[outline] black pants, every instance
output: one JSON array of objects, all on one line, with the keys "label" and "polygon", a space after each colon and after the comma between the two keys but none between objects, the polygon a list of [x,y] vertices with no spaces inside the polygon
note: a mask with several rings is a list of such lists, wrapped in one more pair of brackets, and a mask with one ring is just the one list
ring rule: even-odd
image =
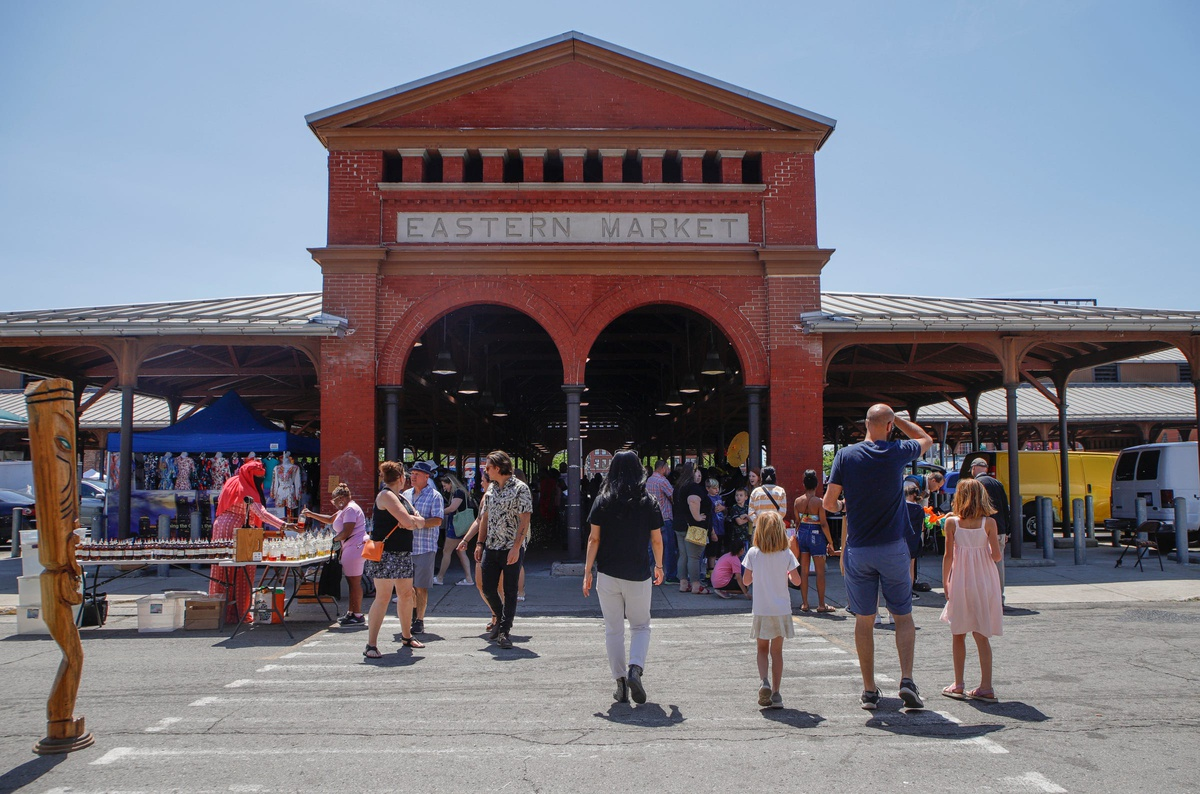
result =
[{"label": "black pants", "polygon": [[[523,564],[524,548],[520,553],[517,562],[509,565],[507,561],[510,549],[499,550],[485,549],[482,558],[483,594],[495,616],[499,616],[501,632],[510,633],[516,612],[520,570]],[[498,590],[499,580],[502,572],[504,576],[504,596],[502,605]]]}]

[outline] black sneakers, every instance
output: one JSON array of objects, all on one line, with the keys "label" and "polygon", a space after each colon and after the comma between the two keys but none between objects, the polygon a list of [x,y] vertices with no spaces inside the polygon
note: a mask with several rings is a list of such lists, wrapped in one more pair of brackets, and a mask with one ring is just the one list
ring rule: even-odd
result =
[{"label": "black sneakers", "polygon": [[411,633],[416,634],[423,634],[425,631],[424,621],[421,619],[415,619],[411,625]]},{"label": "black sneakers", "polygon": [[644,704],[646,701],[646,693],[642,684],[641,677],[643,671],[641,667],[637,665],[630,665],[628,669],[628,673],[625,681],[633,701],[638,704]]},{"label": "black sneakers", "polygon": [[879,690],[870,691],[864,690],[860,697],[860,704],[862,709],[867,710],[875,710],[878,706],[880,698],[880,694]]},{"label": "black sneakers", "polygon": [[914,681],[909,678],[902,678],[900,686],[899,695],[906,709],[924,709],[924,702]]},{"label": "black sneakers", "polygon": [[497,644],[500,649],[510,649],[514,646],[506,632],[500,632],[497,639]]}]

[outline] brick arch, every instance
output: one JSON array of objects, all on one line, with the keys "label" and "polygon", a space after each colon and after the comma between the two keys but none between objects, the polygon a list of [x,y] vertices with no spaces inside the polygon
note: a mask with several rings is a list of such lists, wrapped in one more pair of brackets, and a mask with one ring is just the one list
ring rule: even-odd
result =
[{"label": "brick arch", "polygon": [[438,319],[456,310],[475,305],[498,305],[518,311],[534,320],[554,341],[566,373],[573,350],[574,333],[572,326],[557,304],[541,293],[507,279],[483,278],[465,278],[450,283],[423,297],[400,316],[384,342],[379,358],[378,384],[402,384],[407,360],[417,339]]},{"label": "brick arch", "polygon": [[651,305],[671,305],[689,309],[712,321],[731,343],[741,363],[743,380],[748,385],[766,385],[769,381],[769,368],[766,348],[756,329],[740,311],[727,311],[719,315],[711,311],[713,307],[732,308],[729,298],[713,290],[680,281],[673,281],[668,284],[648,280],[630,284],[603,297],[587,309],[576,335],[578,345],[574,361],[576,367],[569,371],[564,367],[564,380],[569,383],[584,383],[584,363],[598,337],[611,322],[629,311]]}]

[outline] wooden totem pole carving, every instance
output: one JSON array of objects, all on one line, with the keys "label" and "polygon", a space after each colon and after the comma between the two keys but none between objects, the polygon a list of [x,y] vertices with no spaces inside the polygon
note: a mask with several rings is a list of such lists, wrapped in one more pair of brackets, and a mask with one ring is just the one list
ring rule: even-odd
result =
[{"label": "wooden totem pole carving", "polygon": [[43,618],[63,654],[47,703],[47,735],[33,747],[37,754],[66,753],[92,745],[95,739],[86,731],[84,718],[73,715],[82,673],[83,651],[74,616],[74,607],[83,601],[79,590],[82,572],[75,557],[79,539],[75,532],[79,502],[76,466],[75,398],[72,382],[56,379],[32,384],[25,391],[37,502],[39,558],[44,570],[40,577]]}]

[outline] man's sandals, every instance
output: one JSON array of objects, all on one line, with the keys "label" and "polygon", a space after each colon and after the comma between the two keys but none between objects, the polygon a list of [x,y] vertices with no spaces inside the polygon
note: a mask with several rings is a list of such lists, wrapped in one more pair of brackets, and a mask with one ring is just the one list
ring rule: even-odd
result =
[{"label": "man's sandals", "polygon": [[426,647],[425,644],[411,636],[407,637],[401,636],[401,642],[404,647],[421,649]]}]

